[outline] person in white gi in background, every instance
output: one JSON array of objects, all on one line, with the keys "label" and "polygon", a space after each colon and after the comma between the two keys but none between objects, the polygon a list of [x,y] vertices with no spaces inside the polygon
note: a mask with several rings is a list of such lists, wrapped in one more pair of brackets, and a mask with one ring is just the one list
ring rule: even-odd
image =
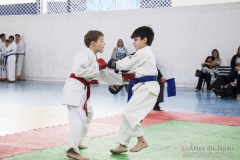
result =
[{"label": "person in white gi in background", "polygon": [[[120,75],[113,73],[106,74],[103,70],[107,66],[106,62],[102,59],[97,59],[97,54],[98,52],[102,53],[105,45],[104,40],[104,36],[102,32],[93,30],[87,33],[84,37],[84,42],[87,48],[79,53],[75,56],[72,71],[72,73],[65,83],[62,96],[64,105],[67,105],[68,109],[68,113],[69,125],[70,126],[67,145],[67,156],[79,160],[88,160],[79,154],[79,149],[84,149],[88,147],[81,145],[82,142],[86,135],[88,130],[89,124],[93,116],[92,106],[89,105],[90,89],[90,81],[94,78],[98,77],[102,79],[106,78],[106,82],[108,82],[112,79],[107,76],[113,77],[115,76],[116,80],[112,80],[117,84],[122,84],[122,75]],[[120,83],[116,83],[117,80]]]},{"label": "person in white gi in background", "polygon": [[3,61],[3,50],[5,47],[5,34],[4,33],[0,35],[0,81],[4,80],[3,79],[2,73],[3,67],[2,65]]},{"label": "person in white gi in background", "polygon": [[15,42],[17,46],[16,55],[16,72],[17,80],[24,80],[22,79],[21,78],[22,68],[24,60],[25,54],[25,45],[22,39],[20,39],[20,35],[19,34],[15,34]]},{"label": "person in white gi in background", "polygon": [[4,58],[3,60],[4,64],[3,77],[5,79],[7,78],[9,82],[14,83],[15,81],[15,74],[16,60],[16,55],[15,57],[16,49],[17,48],[15,42],[14,43],[14,38],[13,36],[9,36],[9,40],[10,44],[8,47],[7,46],[4,54]]},{"label": "person in white gi in background", "polygon": [[[131,38],[133,39],[133,43],[136,50],[136,54],[128,56],[123,59],[116,62],[116,69],[121,70],[130,70],[129,72],[135,73],[135,79],[131,80],[128,89],[128,93],[133,92],[132,97],[128,97],[129,100],[126,107],[123,112],[122,115],[123,120],[119,132],[118,130],[116,141],[119,145],[117,148],[109,150],[112,154],[117,154],[129,151],[128,150],[128,145],[132,137],[137,137],[138,141],[134,147],[129,150],[132,152],[137,152],[148,146],[148,144],[143,135],[142,127],[140,123],[149,112],[151,111],[157,100],[160,89],[157,78],[158,72],[156,66],[156,61],[151,49],[151,45],[154,38],[154,33],[151,27],[143,26],[138,28],[132,33]],[[131,82],[136,83],[131,90]]]}]

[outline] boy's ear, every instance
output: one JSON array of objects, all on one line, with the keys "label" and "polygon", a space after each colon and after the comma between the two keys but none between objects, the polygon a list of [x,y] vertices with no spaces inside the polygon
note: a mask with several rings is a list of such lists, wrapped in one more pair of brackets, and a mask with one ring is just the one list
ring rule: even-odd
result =
[{"label": "boy's ear", "polygon": [[95,46],[95,42],[93,41],[91,41],[90,46]]},{"label": "boy's ear", "polygon": [[144,37],[143,40],[146,44],[147,42],[147,37]]}]

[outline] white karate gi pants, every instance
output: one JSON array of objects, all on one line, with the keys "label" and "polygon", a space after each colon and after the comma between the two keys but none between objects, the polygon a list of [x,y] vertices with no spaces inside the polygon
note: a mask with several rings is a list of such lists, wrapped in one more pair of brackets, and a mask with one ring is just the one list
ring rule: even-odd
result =
[{"label": "white karate gi pants", "polygon": [[81,143],[85,137],[88,131],[89,125],[91,120],[93,116],[93,111],[92,106],[88,106],[88,116],[87,118],[85,110],[83,110],[83,106],[74,106],[68,105],[68,112],[69,128],[70,126],[69,131],[67,146],[67,151],[72,148],[77,153],[79,153],[79,149],[78,147]]},{"label": "white karate gi pants", "polygon": [[23,55],[18,55],[16,66],[16,74],[17,76],[21,76],[22,68],[25,56]]},{"label": "white karate gi pants", "polygon": [[2,71],[3,73],[3,67],[4,66],[0,65],[0,78],[3,78]]},{"label": "white karate gi pants", "polygon": [[128,146],[129,143],[131,139],[131,137],[138,137],[143,136],[143,132],[142,127],[140,123],[140,121],[144,119],[149,112],[151,111],[157,100],[158,96],[158,95],[151,93],[145,84],[142,84],[134,93],[128,103],[126,108],[124,110],[122,116],[123,120],[119,131],[117,135],[116,142],[122,145]]},{"label": "white karate gi pants", "polygon": [[7,76],[9,81],[15,81],[15,69],[16,65],[15,61],[11,61],[7,62]]},{"label": "white karate gi pants", "polygon": [[4,70],[3,70],[2,74],[3,78],[8,78],[9,81],[15,81],[15,73],[16,63],[16,59],[15,55],[12,55],[8,57],[6,69]]},{"label": "white karate gi pants", "polygon": [[7,78],[7,66],[4,70],[4,66],[2,66],[2,78],[5,78],[3,79]]}]

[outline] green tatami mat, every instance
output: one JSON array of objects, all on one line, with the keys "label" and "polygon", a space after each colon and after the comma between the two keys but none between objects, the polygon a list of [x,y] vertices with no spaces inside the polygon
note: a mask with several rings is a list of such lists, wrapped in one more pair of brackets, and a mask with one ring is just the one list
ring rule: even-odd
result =
[{"label": "green tatami mat", "polygon": [[[169,121],[160,124],[144,127],[144,135],[149,144],[149,147],[137,153],[126,152],[126,153],[118,155],[114,155],[109,152],[109,149],[114,148],[118,145],[114,143],[115,135],[108,135],[91,139],[84,142],[89,148],[81,151],[81,153],[84,157],[88,157],[91,160],[185,160],[200,160],[240,160],[240,127],[232,126],[218,125],[176,121]],[[65,154],[65,146],[60,146],[58,147],[50,148],[43,150],[33,152],[4,159],[5,160],[69,160]],[[137,138],[133,138],[128,148],[134,147]]]}]

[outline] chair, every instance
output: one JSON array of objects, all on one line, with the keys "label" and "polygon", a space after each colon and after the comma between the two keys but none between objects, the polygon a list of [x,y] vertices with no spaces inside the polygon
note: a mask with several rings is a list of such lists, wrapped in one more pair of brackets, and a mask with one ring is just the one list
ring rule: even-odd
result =
[{"label": "chair", "polygon": [[219,75],[228,76],[228,74],[229,74],[231,70],[231,66],[220,66],[218,69]]}]

